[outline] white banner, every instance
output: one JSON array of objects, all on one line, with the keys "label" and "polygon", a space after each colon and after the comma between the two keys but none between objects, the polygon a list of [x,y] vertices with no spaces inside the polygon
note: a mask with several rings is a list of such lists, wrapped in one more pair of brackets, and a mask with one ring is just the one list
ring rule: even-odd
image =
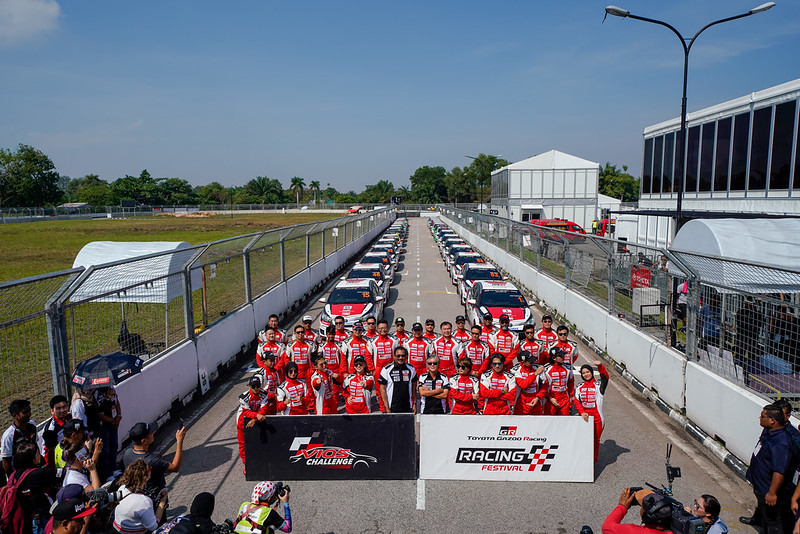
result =
[{"label": "white banner", "polygon": [[578,416],[427,415],[420,417],[420,479],[581,482],[593,482],[593,417],[587,422]]}]

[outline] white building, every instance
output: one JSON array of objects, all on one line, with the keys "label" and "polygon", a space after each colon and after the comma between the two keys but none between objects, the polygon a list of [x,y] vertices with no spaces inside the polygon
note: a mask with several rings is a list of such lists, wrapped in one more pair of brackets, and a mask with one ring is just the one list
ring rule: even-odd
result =
[{"label": "white building", "polygon": [[574,222],[586,229],[591,229],[592,220],[600,218],[602,208],[617,210],[620,204],[617,200],[598,194],[599,164],[555,150],[551,150],[494,171],[492,175],[491,209],[497,211],[498,215],[520,221],[540,219],[563,218]]},{"label": "white building", "polygon": [[[686,177],[682,207],[683,218],[739,217],[800,215],[800,156],[798,132],[798,101],[800,97],[800,79],[687,114]],[[666,247],[673,233],[672,226],[677,204],[676,182],[680,165],[677,147],[680,125],[680,117],[645,128],[638,229],[636,236],[627,236],[630,241]]]}]

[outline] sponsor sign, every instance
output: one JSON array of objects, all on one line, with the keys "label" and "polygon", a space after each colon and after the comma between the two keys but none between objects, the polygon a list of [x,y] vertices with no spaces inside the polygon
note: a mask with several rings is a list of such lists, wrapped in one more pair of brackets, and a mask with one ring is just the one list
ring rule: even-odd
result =
[{"label": "sponsor sign", "polygon": [[91,385],[98,385],[107,384],[111,381],[109,377],[103,377],[101,378],[96,378],[91,380]]},{"label": "sponsor sign", "polygon": [[593,420],[585,421],[579,416],[527,416],[447,415],[441,416],[431,415],[420,418],[420,463],[419,478],[427,479],[577,482],[590,482],[594,481],[593,460]]},{"label": "sponsor sign", "polygon": [[78,375],[74,375],[72,380],[74,384],[79,385],[83,385],[85,382],[86,378]]},{"label": "sponsor sign", "polygon": [[650,269],[633,264],[631,272],[631,288],[636,288],[651,287],[651,273]]},{"label": "sponsor sign", "polygon": [[269,416],[266,421],[245,430],[246,480],[347,480],[416,479],[416,456],[414,416],[409,414],[383,415],[371,414],[360,416],[343,415],[303,416]]}]

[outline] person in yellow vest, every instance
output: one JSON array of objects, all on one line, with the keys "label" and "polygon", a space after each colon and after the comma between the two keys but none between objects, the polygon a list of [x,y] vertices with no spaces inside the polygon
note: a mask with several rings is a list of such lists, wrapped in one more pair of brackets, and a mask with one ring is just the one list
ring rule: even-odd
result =
[{"label": "person in yellow vest", "polygon": [[[274,532],[273,528],[288,533],[292,531],[292,526],[289,499],[290,488],[280,482],[276,483],[265,481],[256,485],[253,490],[250,501],[242,504],[236,517],[234,531],[240,534],[269,534]],[[283,518],[276,510],[278,502],[283,504],[284,513]]]}]

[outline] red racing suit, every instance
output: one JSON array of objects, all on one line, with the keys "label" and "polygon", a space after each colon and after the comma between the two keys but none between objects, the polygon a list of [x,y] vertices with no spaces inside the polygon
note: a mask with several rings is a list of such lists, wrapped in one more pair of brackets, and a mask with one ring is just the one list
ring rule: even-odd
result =
[{"label": "red racing suit", "polygon": [[439,371],[446,376],[450,377],[456,374],[456,365],[461,353],[461,343],[451,337],[445,340],[444,336],[440,336],[433,342],[434,349],[440,360]]},{"label": "red racing suit", "polygon": [[495,351],[503,355],[505,359],[505,369],[508,370],[517,363],[516,360],[519,349],[519,342],[517,334],[510,331],[504,331],[502,328],[490,335],[489,342],[495,349]]},{"label": "red racing suit", "polygon": [[425,332],[422,337],[427,340],[431,342],[433,342],[440,336],[435,333],[436,332],[431,332],[425,331]]},{"label": "red racing suit", "polygon": [[266,369],[263,359],[263,355],[268,352],[272,352],[276,356],[274,369],[278,372],[279,376],[283,379],[283,371],[286,361],[284,358],[285,351],[283,345],[277,342],[269,342],[265,341],[259,345],[256,355],[256,361],[258,366],[263,369]]},{"label": "red racing suit", "polygon": [[408,350],[408,363],[413,366],[419,377],[426,372],[426,361],[428,356],[436,353],[432,343],[424,338],[419,339],[415,338],[410,338],[405,344]]},{"label": "red racing suit", "polygon": [[538,338],[531,341],[526,338],[520,341],[519,352],[526,350],[530,352],[531,354],[536,356],[538,365],[545,365],[549,360],[549,353],[547,352],[545,344],[540,340]]},{"label": "red racing suit", "polygon": [[[541,400],[546,398],[549,401],[544,409],[544,415],[569,415],[572,404],[572,394],[574,390],[574,379],[572,371],[558,364],[553,363],[545,366],[545,371],[540,375],[544,383],[538,394]],[[558,407],[553,401],[557,401]]]},{"label": "red racing suit", "polygon": [[488,370],[490,362],[489,357],[493,352],[493,347],[489,344],[485,342],[477,342],[471,341],[462,346],[463,355],[469,358],[473,364],[472,370],[482,374]]},{"label": "red racing suit", "polygon": [[276,370],[264,367],[257,372],[257,375],[261,378],[262,388],[262,392],[266,392],[268,396],[267,410],[266,415],[276,415],[277,411],[277,389],[281,382],[279,374]]},{"label": "red racing suit", "polygon": [[[285,335],[285,331],[277,328],[275,330],[275,342],[282,343],[286,340]],[[260,344],[266,341],[266,329],[261,331],[260,331],[258,335],[258,340]]]},{"label": "red racing suit", "polygon": [[[269,401],[269,394],[263,390],[257,395],[253,395],[249,389],[239,396],[239,407],[237,413],[236,422],[240,456],[243,462],[245,461],[244,430],[248,421],[256,418],[258,414],[267,415],[267,405]],[[274,396],[272,400],[274,403]]]},{"label": "red racing suit", "polygon": [[558,341],[549,345],[548,351],[555,347],[560,348],[564,353],[564,366],[570,370],[578,357],[578,347],[577,343],[570,341],[562,342]]},{"label": "red racing suit", "polygon": [[398,340],[401,344],[405,344],[406,342],[412,338],[412,337],[408,332],[404,330],[405,331],[399,332],[395,331],[391,336]]},{"label": "red racing suit", "polygon": [[309,393],[307,385],[305,381],[297,379],[291,379],[287,378],[278,388],[278,400],[277,405],[278,411],[285,415],[308,415],[308,411],[307,404],[309,400]]},{"label": "red racing suit", "polygon": [[[538,375],[536,374],[537,368],[531,367],[527,367],[520,362],[512,368],[511,374],[514,378],[517,392],[513,410],[513,415],[540,415],[543,413],[542,404],[545,401],[537,396],[542,385]],[[539,399],[534,406],[529,406],[535,399]]]},{"label": "red racing suit", "polygon": [[311,374],[312,370],[310,359],[311,355],[316,349],[315,345],[304,340],[300,341],[295,340],[286,347],[286,355],[288,359],[298,365],[298,378],[307,382]]},{"label": "red racing suit", "polygon": [[374,363],[374,356],[370,342],[363,337],[359,338],[351,337],[342,345],[343,351],[346,355],[348,362],[348,373],[351,374],[355,373],[354,360],[357,356],[361,356],[365,358],[367,369],[371,374],[375,370]]},{"label": "red racing suit", "polygon": [[308,343],[312,343],[317,344],[321,341],[318,333],[312,329],[304,329],[304,338]]},{"label": "red racing suit", "polygon": [[556,331],[551,328],[549,331],[543,328],[536,332],[535,337],[543,341],[546,348],[552,343],[557,342],[557,336]]},{"label": "red racing suit", "polygon": [[477,402],[473,397],[473,393],[480,393],[479,382],[476,377],[469,375],[463,376],[459,374],[450,377],[450,391],[448,396],[451,401],[451,414],[477,414]]},{"label": "red racing suit", "polygon": [[363,338],[367,340],[368,341],[370,341],[376,338],[379,334],[375,331],[369,332],[371,331],[367,330],[363,333]]},{"label": "red racing suit", "polygon": [[486,327],[485,325],[481,325],[481,331],[480,340],[486,343],[490,343],[490,338],[495,332],[494,327]]},{"label": "red racing suit", "polygon": [[456,329],[451,336],[459,342],[465,343],[470,342],[471,338],[470,332],[465,329]]},{"label": "red racing suit", "polygon": [[361,375],[357,374],[351,374],[345,379],[342,392],[345,397],[345,406],[347,414],[366,414],[371,413],[371,398],[374,392],[375,386],[373,376],[368,374]]},{"label": "red racing suit", "polygon": [[604,394],[608,384],[609,378],[608,372],[601,363],[598,367],[598,373],[601,375],[599,380],[593,379],[585,382],[576,388],[575,393],[574,404],[579,414],[586,413],[594,418],[594,461],[597,462],[599,450],[600,439],[605,423],[603,409],[603,404]]},{"label": "red racing suit", "polygon": [[[482,374],[480,380],[480,391],[481,397],[485,399],[484,414],[499,414],[504,415],[511,414],[510,404],[516,398],[515,382],[509,373],[503,372],[497,373],[493,369]],[[503,394],[502,387],[508,387],[508,391]]]},{"label": "red racing suit", "polygon": [[346,330],[341,330],[335,329],[334,339],[337,343],[341,343],[349,338],[350,336]]},{"label": "red racing suit", "polygon": [[[383,367],[393,361],[394,349],[402,344],[397,339],[391,336],[379,336],[370,341],[375,360],[374,366],[375,370],[375,374],[379,374]],[[381,412],[385,412],[383,404],[383,400],[381,396],[377,395]]]},{"label": "red racing suit", "polygon": [[338,403],[334,396],[333,387],[334,382],[331,371],[327,369],[323,372],[316,370],[311,374],[310,382],[315,403],[315,413],[319,415],[330,414],[337,414]]},{"label": "red racing suit", "polygon": [[341,384],[347,374],[347,366],[346,357],[339,344],[335,342],[329,342],[326,340],[325,344],[318,348],[318,351],[321,352],[326,361],[328,370],[334,375],[332,385],[333,402],[338,406]]}]

